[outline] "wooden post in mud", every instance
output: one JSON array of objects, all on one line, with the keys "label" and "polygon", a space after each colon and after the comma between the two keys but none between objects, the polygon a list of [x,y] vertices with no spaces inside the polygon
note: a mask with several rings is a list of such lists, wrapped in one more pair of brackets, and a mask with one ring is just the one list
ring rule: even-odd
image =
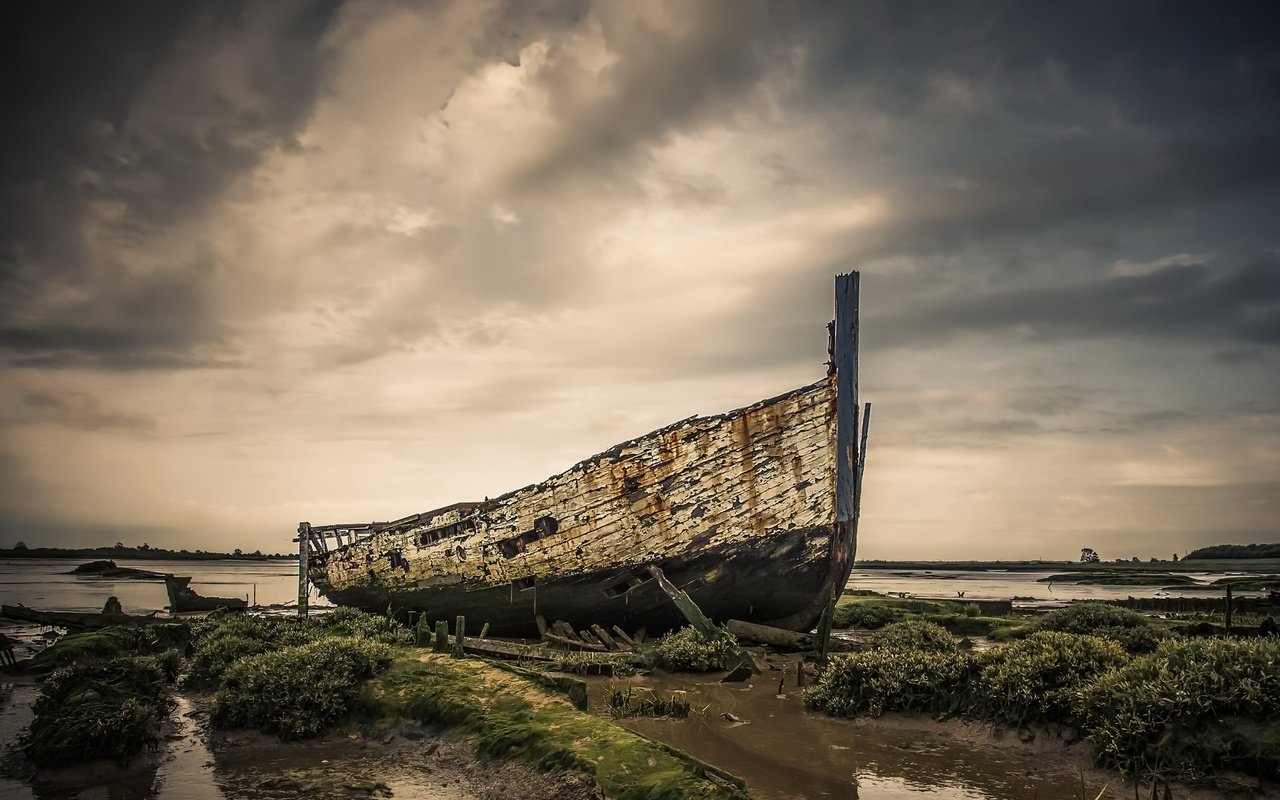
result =
[{"label": "wooden post in mud", "polygon": [[433,646],[433,651],[442,653],[448,651],[448,623],[444,620],[437,620],[435,628],[435,636]]},{"label": "wooden post in mud", "polygon": [[1233,594],[1231,585],[1227,585],[1225,595],[1225,626],[1228,631],[1231,631],[1233,621],[1232,616]]},{"label": "wooden post in mud", "polygon": [[308,603],[309,587],[308,566],[311,532],[310,522],[301,522],[298,527],[299,557],[298,606],[298,617],[303,618],[308,617]]},{"label": "wooden post in mud", "polygon": [[456,620],[455,640],[452,653],[453,658],[460,658],[464,657],[463,643],[465,632],[465,616],[459,615]]}]

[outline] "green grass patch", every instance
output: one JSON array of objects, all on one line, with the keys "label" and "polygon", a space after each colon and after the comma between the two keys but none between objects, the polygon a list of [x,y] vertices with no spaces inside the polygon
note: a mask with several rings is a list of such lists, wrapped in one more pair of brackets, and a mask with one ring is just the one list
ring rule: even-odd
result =
[{"label": "green grass patch", "polygon": [[1237,576],[1222,578],[1213,581],[1211,586],[1224,589],[1228,586],[1235,590],[1262,591],[1273,588],[1280,588],[1280,575],[1260,575],[1256,576]]},{"label": "green grass patch", "polygon": [[113,626],[98,630],[66,635],[24,663],[28,671],[38,675],[47,674],[60,667],[96,659],[106,659],[159,653],[170,649],[183,650],[191,634],[189,625],[180,622],[137,627]]},{"label": "green grass patch", "polygon": [[242,727],[255,728],[287,740],[308,738],[319,734],[360,706],[360,684],[390,665],[394,651],[389,645],[375,641],[350,637],[331,637],[239,659],[225,671],[215,698],[210,719],[219,727]]},{"label": "green grass patch", "polygon": [[1035,721],[1062,721],[1072,719],[1072,699],[1080,688],[1101,675],[1124,664],[1129,658],[1117,642],[1094,636],[1068,634],[1054,631],[1039,631],[1018,642],[983,653],[978,660],[979,668],[971,686],[965,712],[969,715],[1014,725]]},{"label": "green grass patch", "polygon": [[731,785],[711,778],[705,765],[674,755],[668,748],[572,707],[565,699],[547,695],[528,682],[473,659],[458,660],[418,651],[418,658],[402,658],[368,686],[369,704],[390,713],[460,729],[475,736],[480,753],[491,757],[518,759],[544,769],[577,769],[590,774],[608,797],[623,800],[664,800],[728,798],[742,795]]},{"label": "green grass patch", "polygon": [[948,631],[938,624],[922,620],[906,620],[893,623],[878,631],[872,637],[872,644],[878,648],[893,650],[910,650],[914,649],[939,653],[951,653],[957,651],[958,647],[956,641]]},{"label": "green grass patch", "polygon": [[1101,636],[1116,641],[1132,653],[1142,653],[1154,651],[1160,642],[1170,637],[1171,633],[1151,618],[1132,610],[1100,603],[1074,603],[1066,607],[1049,612],[1033,622],[1032,629]]},{"label": "green grass patch", "polygon": [[1154,653],[1137,659],[1081,688],[1075,700],[1075,709],[1103,761],[1131,773],[1157,774],[1169,778],[1197,779],[1222,769],[1236,769],[1270,778],[1280,776],[1280,642],[1267,640],[1194,639],[1163,642]]},{"label": "green grass patch", "polygon": [[664,634],[655,644],[653,655],[656,666],[671,672],[703,672],[727,669],[737,664],[739,647],[735,637],[726,631],[714,639],[707,638],[691,627],[686,627]]},{"label": "green grass patch", "polygon": [[95,658],[55,669],[41,686],[41,692],[34,706],[35,718],[21,739],[22,750],[30,760],[39,766],[63,766],[100,758],[111,758],[123,761],[144,749],[157,746],[161,724],[170,711],[165,672],[153,657],[131,656],[127,657]]},{"label": "green grass patch", "polygon": [[250,616],[242,613],[213,614],[192,624],[191,647],[191,666],[185,684],[194,688],[213,688],[219,685],[224,674],[232,665],[242,659],[334,637],[345,637],[393,645],[408,644],[411,636],[393,620],[350,608],[342,608],[330,613],[305,619]]},{"label": "green grass patch", "polygon": [[1201,582],[1187,576],[1152,571],[1130,572],[1108,570],[1095,572],[1077,572],[1058,574],[1039,579],[1038,582],[1120,586],[1145,586],[1180,587],[1203,586]]}]

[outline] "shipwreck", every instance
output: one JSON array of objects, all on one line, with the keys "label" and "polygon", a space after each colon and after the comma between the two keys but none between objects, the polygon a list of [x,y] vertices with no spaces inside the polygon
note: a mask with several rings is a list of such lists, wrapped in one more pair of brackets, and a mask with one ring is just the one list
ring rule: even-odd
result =
[{"label": "shipwreck", "polygon": [[460,616],[487,624],[495,635],[536,634],[540,616],[581,628],[596,625],[664,631],[685,621],[662,584],[682,589],[713,621],[739,620],[797,631],[812,630],[833,596],[844,588],[854,562],[870,407],[858,406],[858,272],[835,277],[835,321],[830,323],[827,374],[814,383],[724,414],[691,417],[618,445],[544,481],[482,502],[462,502],[388,522],[299,525],[299,609],[305,615],[309,585],[334,603],[374,611],[416,612],[437,620]]}]

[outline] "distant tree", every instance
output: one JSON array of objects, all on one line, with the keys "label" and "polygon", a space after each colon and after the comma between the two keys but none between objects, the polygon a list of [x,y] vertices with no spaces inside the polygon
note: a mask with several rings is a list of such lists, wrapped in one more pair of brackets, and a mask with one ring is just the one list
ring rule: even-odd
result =
[{"label": "distant tree", "polygon": [[117,541],[114,545],[115,550],[116,549],[125,549],[125,545],[121,542]]},{"label": "distant tree", "polygon": [[1081,549],[1080,563],[1097,563],[1101,560],[1099,555],[1094,549],[1087,547]]},{"label": "distant tree", "polygon": [[14,550],[22,550],[29,549],[25,541],[17,541],[13,547]]},{"label": "distant tree", "polygon": [[1131,562],[1136,563],[1140,562],[1140,558],[1136,556],[1132,556],[1131,558]]},{"label": "distant tree", "polygon": [[148,543],[144,542],[135,549],[142,551],[149,551],[151,548]]},{"label": "distant tree", "polygon": [[1179,561],[1179,557],[1177,553],[1175,552],[1172,556],[1172,560],[1173,562],[1177,562]]},{"label": "distant tree", "polygon": [[238,557],[242,555],[242,552],[240,548],[235,548],[233,552],[234,556]]},{"label": "distant tree", "polygon": [[258,557],[262,557],[262,552],[261,554],[260,548],[259,550],[255,550],[252,554],[253,556]]}]

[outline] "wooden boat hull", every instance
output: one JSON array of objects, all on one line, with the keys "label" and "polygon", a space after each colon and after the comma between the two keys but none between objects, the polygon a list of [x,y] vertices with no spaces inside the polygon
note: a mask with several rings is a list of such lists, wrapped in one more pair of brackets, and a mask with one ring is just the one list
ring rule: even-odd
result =
[{"label": "wooden boat hull", "polygon": [[836,536],[831,514],[834,381],[830,379],[728,414],[687,420],[619,446],[542,483],[481,504],[467,513],[451,512],[396,530],[386,530],[311,559],[311,581],[333,602],[381,612],[389,608],[418,611],[443,620],[463,615],[501,635],[530,632],[536,614],[585,627],[591,623],[661,630],[680,623],[682,617],[645,569],[656,564],[713,619],[737,618],[798,630],[812,628],[833,586],[843,586],[852,564],[852,538]]},{"label": "wooden boat hull", "polygon": [[332,601],[373,611],[413,611],[438,620],[464,615],[473,626],[487,623],[496,635],[534,632],[536,615],[585,627],[590,624],[662,630],[682,623],[682,616],[647,570],[656,565],[713,620],[739,619],[800,631],[812,629],[833,592],[843,588],[853,564],[856,542],[856,498],[861,476],[856,379],[856,275],[837,278],[837,293],[848,288],[848,310],[842,320],[838,302],[831,370],[821,381],[725,414],[687,419],[600,453],[547,480],[481,503],[463,503],[389,523],[298,528],[304,578]]}]

